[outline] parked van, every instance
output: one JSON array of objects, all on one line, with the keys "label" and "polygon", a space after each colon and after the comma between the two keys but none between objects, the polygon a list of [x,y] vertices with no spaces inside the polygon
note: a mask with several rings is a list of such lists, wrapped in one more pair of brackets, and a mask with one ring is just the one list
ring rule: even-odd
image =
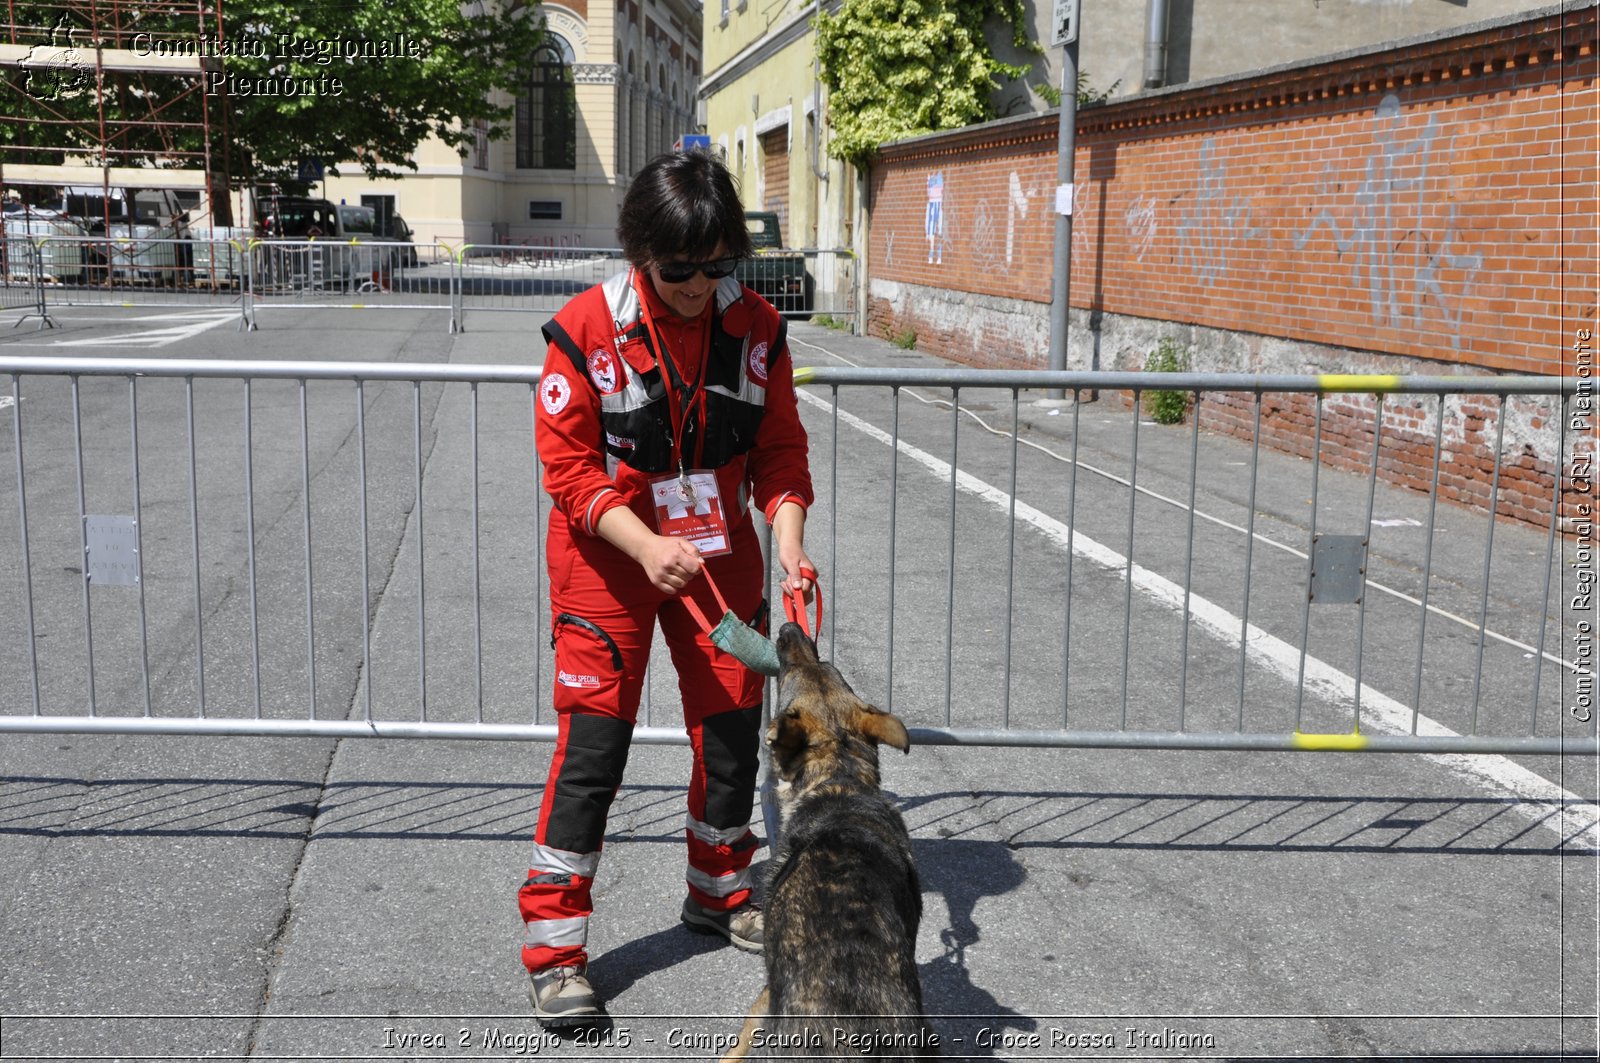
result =
[{"label": "parked van", "polygon": [[340,204],[336,209],[339,229],[346,238],[352,238],[365,242],[378,240],[376,212],[373,208],[365,206]]},{"label": "parked van", "polygon": [[386,228],[380,221],[379,232],[380,238],[398,243],[397,261],[400,265],[413,268],[419,266],[419,257],[414,241],[414,232],[402,216],[397,213],[391,213]]},{"label": "parked van", "polygon": [[257,235],[262,238],[281,239],[337,238],[341,235],[338,211],[328,200],[302,197],[274,196],[257,202]]},{"label": "parked van", "polygon": [[[398,246],[378,235],[376,214],[372,207],[334,203],[322,198],[275,196],[258,201],[257,236],[264,239],[309,240],[327,244],[313,249],[273,249],[283,261],[275,272],[279,275],[292,274],[297,282],[308,274],[314,284],[374,283],[385,288],[398,258]],[[301,269],[298,259],[307,259]]]}]

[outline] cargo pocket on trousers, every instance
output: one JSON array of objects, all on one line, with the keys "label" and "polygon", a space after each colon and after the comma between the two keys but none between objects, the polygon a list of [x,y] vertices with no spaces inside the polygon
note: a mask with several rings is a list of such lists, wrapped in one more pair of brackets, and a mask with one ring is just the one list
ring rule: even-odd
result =
[{"label": "cargo pocket on trousers", "polygon": [[[623,656],[615,641],[606,631],[587,619],[570,613],[559,613],[554,620],[551,638],[556,664],[556,708],[581,704],[616,712],[617,706],[604,703],[616,701],[616,692],[622,681]],[[592,704],[596,699],[603,704]]]}]

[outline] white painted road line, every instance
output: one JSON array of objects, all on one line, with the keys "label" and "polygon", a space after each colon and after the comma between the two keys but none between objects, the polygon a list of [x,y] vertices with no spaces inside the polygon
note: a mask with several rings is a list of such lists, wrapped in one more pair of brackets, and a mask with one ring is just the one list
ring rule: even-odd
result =
[{"label": "white painted road line", "polygon": [[[1490,754],[1425,754],[1425,758],[1497,796],[1518,798],[1510,807],[1523,817],[1558,834],[1565,842],[1600,848],[1600,806],[1585,803],[1578,796],[1508,758]],[[1037,529],[1054,543],[1118,574],[1128,573],[1128,558],[1077,531],[1069,535],[1069,526],[968,473],[955,470],[958,488],[1006,513],[1014,504],[1016,519]],[[799,398],[868,437],[897,449],[943,482],[950,482],[951,465],[810,393],[797,388]],[[1292,684],[1299,683],[1300,650],[1252,624],[1247,630],[1246,653],[1258,664]],[[1410,734],[1413,712],[1399,702],[1363,683],[1359,688],[1365,726],[1389,734]],[[1192,591],[1186,598],[1192,619],[1226,646],[1238,648],[1243,619]],[[1304,666],[1307,691],[1337,703],[1350,703],[1358,690],[1352,676],[1308,654]],[[1186,599],[1184,588],[1136,563],[1131,570],[1132,585],[1158,604],[1181,613]],[[1415,716],[1418,735],[1450,737],[1457,734],[1423,714]]]},{"label": "white painted road line", "polygon": [[5,345],[9,347],[33,347],[56,348],[91,347],[150,348],[163,347],[197,335],[223,324],[240,320],[238,311],[230,310],[158,314],[127,319],[122,322],[158,322],[175,321],[181,323],[163,328],[144,329],[107,335],[47,342],[22,342]]}]

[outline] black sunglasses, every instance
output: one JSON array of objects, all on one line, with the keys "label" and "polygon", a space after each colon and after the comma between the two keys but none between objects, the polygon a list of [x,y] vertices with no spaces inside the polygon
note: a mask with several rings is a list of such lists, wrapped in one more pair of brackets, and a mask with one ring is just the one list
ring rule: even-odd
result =
[{"label": "black sunglasses", "polygon": [[686,282],[697,272],[712,280],[717,280],[733,275],[740,260],[736,255],[702,262],[669,262],[656,264],[656,271],[663,282],[675,284]]}]

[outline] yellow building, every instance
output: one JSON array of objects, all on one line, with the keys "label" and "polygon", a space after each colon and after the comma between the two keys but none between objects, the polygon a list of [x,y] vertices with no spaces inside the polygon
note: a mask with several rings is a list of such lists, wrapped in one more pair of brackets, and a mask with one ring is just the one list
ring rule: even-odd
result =
[{"label": "yellow building", "polygon": [[511,243],[556,247],[614,247],[616,214],[630,174],[684,133],[694,131],[694,95],[701,68],[701,5],[695,0],[566,0],[537,6],[546,23],[546,37],[537,54],[530,57],[527,87],[516,100],[512,136],[492,142],[481,132],[465,158],[435,139],[415,151],[416,171],[398,179],[375,180],[359,174],[328,178],[321,193],[336,202],[363,203],[404,216],[419,243]]},{"label": "yellow building", "polygon": [[[855,169],[826,156],[826,89],[819,86],[815,64],[815,1],[708,0],[704,11],[703,42],[706,69],[700,85],[705,131],[724,154],[738,180],[747,209],[777,212],[786,247],[832,250],[852,247],[858,198]],[[848,257],[825,253],[816,257],[814,271],[820,306],[843,306],[838,296],[847,291],[855,273]]]}]

